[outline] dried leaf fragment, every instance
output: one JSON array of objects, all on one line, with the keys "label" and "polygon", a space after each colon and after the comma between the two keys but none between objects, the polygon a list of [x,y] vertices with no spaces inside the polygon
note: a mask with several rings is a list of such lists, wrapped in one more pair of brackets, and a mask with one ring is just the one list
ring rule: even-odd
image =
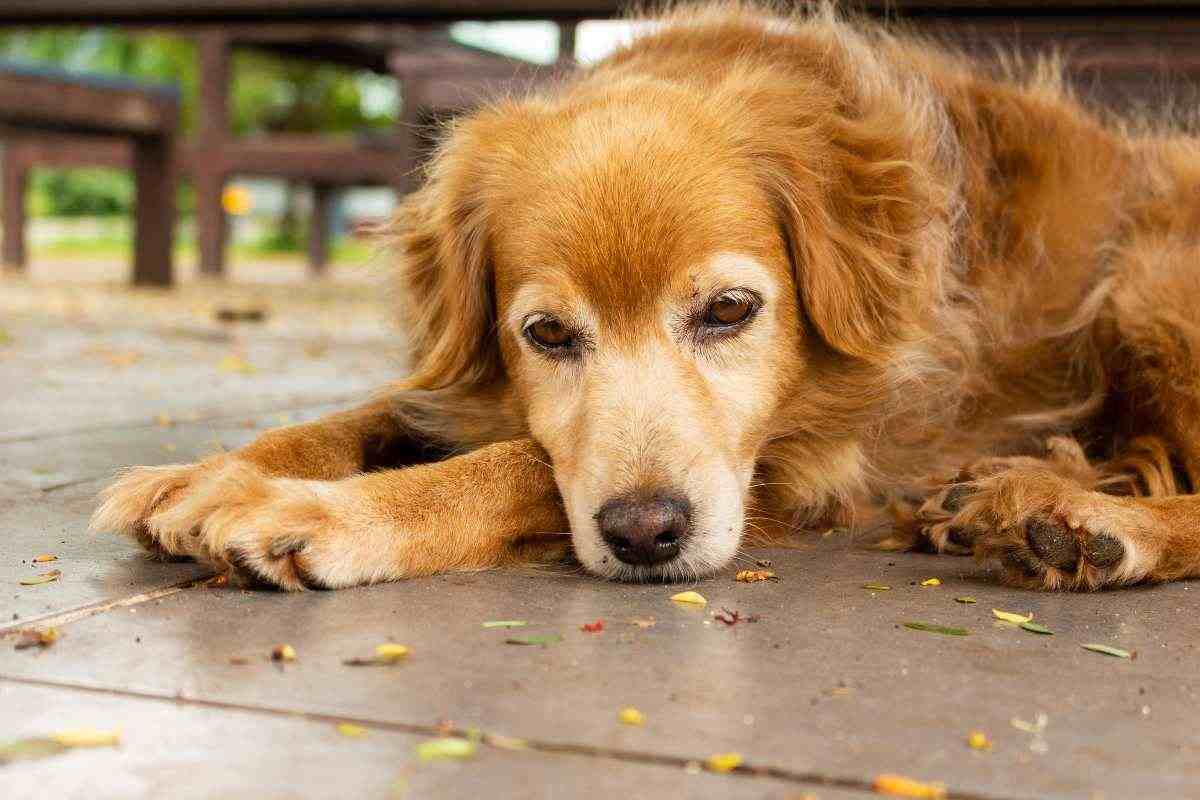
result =
[{"label": "dried leaf fragment", "polygon": [[1082,644],[1081,647],[1087,650],[1115,657],[1127,659],[1131,659],[1136,657],[1136,651],[1128,651],[1123,649],[1102,644]]},{"label": "dried leaf fragment", "polygon": [[643,629],[654,627],[657,621],[654,617],[635,618],[637,617],[629,619],[629,623]]},{"label": "dried leaf fragment", "polygon": [[529,624],[527,620],[498,620],[494,621],[486,621],[482,623],[482,627],[487,629],[498,628],[509,628],[524,627]]},{"label": "dried leaf fragment", "polygon": [[752,583],[773,580],[780,580],[778,576],[773,572],[769,570],[741,570],[736,573],[735,578],[736,582]]},{"label": "dried leaf fragment", "polygon": [[878,583],[866,583],[861,588],[874,591],[887,591],[891,590],[891,586]]},{"label": "dried leaf fragment", "polygon": [[976,604],[978,601],[973,597],[965,596],[954,598],[956,602],[963,604]]},{"label": "dried leaf fragment", "polygon": [[877,793],[900,797],[915,798],[922,800],[941,800],[946,797],[946,788],[940,783],[925,783],[904,776],[891,774],[880,774],[874,779],[873,788]]},{"label": "dried leaf fragment", "polygon": [[604,620],[602,618],[598,618],[594,622],[581,624],[581,630],[590,633],[598,633],[603,631],[605,626]]},{"label": "dried leaf fragment", "polygon": [[120,733],[116,730],[107,731],[90,728],[81,728],[57,732],[49,736],[52,740],[66,747],[108,747],[120,745]]},{"label": "dried leaf fragment", "polygon": [[297,658],[297,652],[291,645],[285,644],[275,645],[271,653],[271,660],[279,662],[294,662]]},{"label": "dried leaf fragment", "polygon": [[253,374],[258,370],[246,360],[241,354],[231,353],[219,360],[217,364],[217,369],[222,372],[232,374],[236,373],[246,375]]},{"label": "dried leaf fragment", "polygon": [[620,709],[617,716],[619,721],[623,724],[633,726],[644,726],[645,722],[645,717],[643,713],[636,708],[630,706]]},{"label": "dried leaf fragment", "polygon": [[52,756],[65,752],[69,748],[48,737],[37,737],[18,740],[10,742],[0,743],[0,765],[16,762],[35,760]]},{"label": "dried leaf fragment", "polygon": [[920,585],[928,587],[931,586],[940,586],[941,582],[939,578],[933,577],[922,581]]},{"label": "dried leaf fragment", "polygon": [[351,723],[344,722],[338,724],[336,727],[337,732],[343,736],[356,739],[367,738],[369,731],[365,727]]},{"label": "dried leaf fragment", "polygon": [[57,628],[51,627],[44,629],[25,629],[20,631],[20,638],[14,648],[19,650],[37,647],[45,649],[53,645],[61,635]]},{"label": "dried leaf fragment", "polygon": [[967,738],[967,743],[972,749],[979,750],[990,750],[992,747],[992,743],[982,731],[975,730],[970,732]]},{"label": "dried leaf fragment", "polygon": [[27,586],[39,585],[49,583],[58,580],[62,574],[61,570],[55,569],[38,575],[31,578],[21,579],[19,582],[20,585]]},{"label": "dried leaf fragment", "polygon": [[697,592],[689,590],[672,595],[669,599],[677,603],[692,605],[700,605],[702,606],[707,604],[707,599]]},{"label": "dried leaf fragment", "polygon": [[993,615],[998,619],[1017,625],[1031,621],[1033,616],[1032,613],[1025,615],[1000,610],[996,609],[992,609]]},{"label": "dried leaf fragment", "polygon": [[733,771],[742,765],[744,759],[740,753],[733,752],[715,754],[709,757],[705,763],[706,767],[711,771],[719,773],[728,773]]},{"label": "dried leaf fragment", "polygon": [[58,557],[52,554],[41,554],[36,556],[32,559],[32,563],[46,563],[56,561]]},{"label": "dried leaf fragment", "polygon": [[420,761],[425,762],[450,759],[464,759],[472,757],[475,753],[477,748],[476,742],[460,737],[440,737],[422,742],[416,746],[415,750]]},{"label": "dried leaf fragment", "polygon": [[715,619],[727,625],[731,626],[741,622],[749,622],[751,623],[758,622],[760,618],[757,614],[744,616],[737,610],[730,610],[723,607],[720,612],[712,614]]},{"label": "dried leaf fragment", "polygon": [[903,622],[904,627],[914,630],[956,636],[964,636],[969,635],[969,630],[963,628],[943,626],[924,622]]},{"label": "dried leaf fragment", "polygon": [[403,645],[392,643],[384,643],[376,646],[374,656],[367,658],[358,657],[356,658],[344,659],[342,663],[349,666],[385,666],[395,664],[407,658],[410,652],[409,648]]}]

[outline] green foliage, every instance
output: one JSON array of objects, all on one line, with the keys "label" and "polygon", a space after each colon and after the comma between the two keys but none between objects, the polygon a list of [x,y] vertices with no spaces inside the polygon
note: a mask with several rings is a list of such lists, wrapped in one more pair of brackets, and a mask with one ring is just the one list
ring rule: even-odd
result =
[{"label": "green foliage", "polygon": [[[265,133],[346,133],[387,129],[395,124],[395,83],[389,78],[328,65],[278,58],[264,53],[239,51],[234,54],[230,113],[233,132],[241,136]],[[150,84],[173,84],[181,94],[183,131],[196,129],[198,82],[195,46],[189,38],[174,34],[132,33],[117,29],[89,29],[15,30],[0,32],[0,59],[21,63],[43,64],[60,69],[125,78]],[[34,173],[31,204],[34,213],[72,216],[128,213],[132,196],[130,178],[120,172],[99,170],[44,171]],[[181,197],[181,211],[194,208],[190,191]]]}]

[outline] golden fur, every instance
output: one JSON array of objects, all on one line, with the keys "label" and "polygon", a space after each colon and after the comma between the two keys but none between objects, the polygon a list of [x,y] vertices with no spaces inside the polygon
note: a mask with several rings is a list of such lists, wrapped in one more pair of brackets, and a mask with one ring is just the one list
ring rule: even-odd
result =
[{"label": "golden fur", "polygon": [[[595,573],[618,578],[687,577],[716,570],[733,558],[745,531],[770,538],[816,522],[888,527],[887,544],[999,558],[1007,580],[1031,587],[1080,589],[1200,575],[1200,378],[1200,141],[1170,132],[1138,132],[1089,112],[1050,76],[995,76],[919,39],[840,19],[827,8],[792,18],[725,3],[674,10],[652,32],[550,91],[496,102],[452,125],[420,189],[404,200],[395,224],[402,321],[412,350],[412,375],[364,407],[268,434],[242,451],[195,464],[132,470],[109,489],[93,524],[135,535],[153,550],[206,559],[285,588],[348,585],[561,554],[569,529],[577,557]],[[686,494],[695,510],[680,557],[662,566],[626,565],[609,558],[594,521],[605,498],[667,488]],[[738,333],[718,338],[694,320],[712,298],[737,288],[762,305]],[[552,359],[528,342],[527,325],[547,318],[572,330],[573,357]]]}]

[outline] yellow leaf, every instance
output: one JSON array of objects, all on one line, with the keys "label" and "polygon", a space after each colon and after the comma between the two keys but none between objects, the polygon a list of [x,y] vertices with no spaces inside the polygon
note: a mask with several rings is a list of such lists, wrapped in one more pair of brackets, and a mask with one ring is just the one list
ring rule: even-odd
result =
[{"label": "yellow leaf", "polygon": [[385,643],[377,646],[375,649],[376,658],[380,661],[387,663],[394,662],[409,656],[409,648],[403,645],[391,643]]},{"label": "yellow leaf", "polygon": [[642,726],[646,723],[644,714],[634,707],[623,707],[618,713],[618,720],[625,725],[636,726]]},{"label": "yellow leaf", "polygon": [[273,648],[271,655],[273,661],[291,662],[297,660],[297,651],[290,645],[284,643]]},{"label": "yellow leaf", "polygon": [[743,763],[743,757],[738,753],[734,752],[714,754],[707,759],[706,765],[709,770],[720,773],[727,773],[733,771]]},{"label": "yellow leaf", "polygon": [[120,732],[115,730],[106,731],[89,728],[82,728],[70,730],[61,731],[50,736],[52,740],[66,747],[98,747],[117,746],[120,742]]},{"label": "yellow leaf", "polygon": [[424,762],[448,759],[465,759],[474,755],[477,746],[474,741],[457,737],[442,737],[425,741],[416,746],[416,752],[419,759]]},{"label": "yellow leaf", "polygon": [[678,603],[701,605],[706,605],[708,601],[702,595],[697,592],[689,590],[672,595],[670,599]]},{"label": "yellow leaf", "polygon": [[1028,615],[1022,615],[1010,612],[993,609],[991,613],[998,619],[1018,625],[1031,621],[1033,617],[1032,612]]},{"label": "yellow leaf", "polygon": [[768,570],[741,570],[736,573],[735,580],[738,582],[752,583],[777,579],[777,575],[773,572]]},{"label": "yellow leaf", "polygon": [[921,586],[941,586],[941,580],[935,577],[924,580],[921,582]]},{"label": "yellow leaf", "polygon": [[241,355],[235,353],[233,354],[228,354],[218,361],[217,368],[219,371],[227,373],[252,374],[256,372],[256,368],[244,359]]},{"label": "yellow leaf", "polygon": [[946,788],[940,784],[923,783],[904,776],[888,774],[877,775],[872,786],[876,792],[893,796],[912,798],[917,798],[921,800],[940,800],[946,797]]},{"label": "yellow leaf", "polygon": [[54,569],[31,578],[22,579],[19,581],[20,585],[29,586],[44,584],[58,580],[62,574],[61,570]]},{"label": "yellow leaf", "polygon": [[368,735],[368,729],[364,727],[355,724],[343,722],[336,726],[337,732],[346,737],[359,739],[364,738]]},{"label": "yellow leaf", "polygon": [[44,554],[36,556],[32,559],[33,563],[43,563],[52,562],[57,560],[57,556],[50,554]]},{"label": "yellow leaf", "polygon": [[991,750],[992,744],[984,732],[975,730],[970,732],[967,740],[968,744],[972,749],[981,750]]}]

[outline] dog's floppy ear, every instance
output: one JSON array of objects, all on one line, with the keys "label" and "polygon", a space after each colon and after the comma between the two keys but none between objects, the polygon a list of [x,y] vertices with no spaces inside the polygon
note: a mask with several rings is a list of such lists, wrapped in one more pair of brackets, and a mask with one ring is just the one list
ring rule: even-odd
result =
[{"label": "dog's floppy ear", "polygon": [[412,372],[405,384],[412,389],[429,390],[492,384],[502,377],[503,370],[496,330],[493,266],[491,262],[491,226],[497,211],[496,187],[506,185],[503,172],[516,147],[510,140],[521,131],[521,120],[529,114],[528,104],[508,101],[491,105],[453,124],[428,165],[424,184],[402,202],[391,231],[399,261],[397,295],[403,332],[408,341]]},{"label": "dog's floppy ear", "polygon": [[832,106],[802,122],[791,121],[790,131],[771,147],[767,180],[785,233],[803,309],[821,338],[835,350],[849,356],[879,362],[890,360],[897,348],[923,335],[928,302],[938,290],[939,261],[947,257],[950,205],[945,177],[933,174],[937,160],[935,134],[919,127],[926,122],[917,111],[880,104],[853,113]]}]

